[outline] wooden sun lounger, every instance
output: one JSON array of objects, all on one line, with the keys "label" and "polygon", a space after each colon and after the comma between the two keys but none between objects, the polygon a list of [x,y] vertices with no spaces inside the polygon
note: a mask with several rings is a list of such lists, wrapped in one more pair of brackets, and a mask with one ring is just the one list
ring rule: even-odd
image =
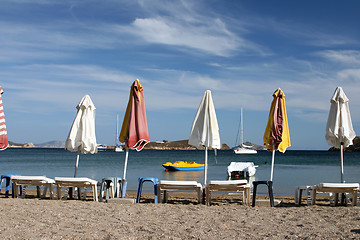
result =
[{"label": "wooden sun lounger", "polygon": [[61,199],[61,188],[64,187],[77,187],[79,190],[80,192],[80,188],[84,188],[91,187],[93,192],[93,199],[94,201],[98,201],[97,187],[97,181],[89,178],[79,178],[61,177],[55,177],[55,184],[57,187],[57,198],[60,199]]},{"label": "wooden sun lounger", "polygon": [[[52,179],[48,178],[45,176],[11,176],[11,179],[14,185],[14,197],[18,197],[18,188],[23,185],[27,186],[28,185],[36,186],[37,188],[37,196],[40,197],[40,186],[45,186],[44,192],[43,193],[43,197],[45,197],[47,188],[49,188],[50,194],[50,199],[53,199],[53,184],[56,182]],[[22,192],[25,196],[26,190]]]},{"label": "wooden sun lounger", "polygon": [[211,192],[218,191],[243,191],[243,199],[244,205],[250,205],[250,190],[251,186],[247,182],[247,180],[228,180],[226,181],[209,181],[208,185],[206,187],[206,203],[208,206],[211,205]]},{"label": "wooden sun lounger", "polygon": [[335,193],[335,205],[337,205],[338,201],[338,193],[351,193],[353,196],[353,203],[352,201],[353,206],[357,206],[357,200],[359,188],[359,184],[357,183],[321,183],[312,187],[313,193],[312,202],[313,206],[316,202],[316,194],[319,192]]},{"label": "wooden sun lounger", "polygon": [[180,191],[189,190],[193,190],[197,192],[197,196],[199,204],[201,202],[202,194],[202,189],[203,189],[201,184],[195,181],[176,181],[160,180],[157,186],[158,188],[158,192],[160,199],[160,203],[162,203],[161,194],[162,192],[164,195],[164,201],[167,202],[167,191],[169,190]]}]

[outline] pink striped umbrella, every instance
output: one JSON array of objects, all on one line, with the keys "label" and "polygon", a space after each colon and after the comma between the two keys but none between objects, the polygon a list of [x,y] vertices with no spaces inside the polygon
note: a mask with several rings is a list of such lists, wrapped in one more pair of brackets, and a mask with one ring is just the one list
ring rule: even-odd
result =
[{"label": "pink striped umbrella", "polygon": [[0,86],[0,150],[5,150],[8,146],[8,139],[6,127],[5,121],[5,117],[4,112],[2,99],[1,95],[5,92],[1,89],[3,88]]},{"label": "pink striped umbrella", "polygon": [[123,183],[122,196],[125,197],[127,185],[126,177],[129,149],[132,149],[138,151],[142,150],[146,144],[150,142],[147,122],[145,104],[144,92],[143,87],[137,78],[132,85],[130,90],[130,94],[129,99],[122,126],[119,138],[119,141],[125,143],[126,150],[125,154],[125,158],[123,178],[122,185]]}]

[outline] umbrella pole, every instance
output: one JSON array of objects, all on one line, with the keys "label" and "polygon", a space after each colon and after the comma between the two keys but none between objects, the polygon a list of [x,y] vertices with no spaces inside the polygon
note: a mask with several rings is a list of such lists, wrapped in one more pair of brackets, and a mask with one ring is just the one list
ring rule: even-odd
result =
[{"label": "umbrella pole", "polygon": [[207,182],[207,174],[208,158],[208,149],[209,148],[205,147],[205,161],[204,176],[204,186],[206,186]]},{"label": "umbrella pole", "polygon": [[205,147],[205,159],[204,174],[204,183],[203,194],[202,203],[205,204],[206,191],[207,181],[207,176],[208,160],[208,147]]},{"label": "umbrella pole", "polygon": [[344,172],[344,156],[343,149],[344,151],[343,147],[343,143],[341,141],[340,150],[341,166],[341,183],[344,183],[344,178],[343,180]]},{"label": "umbrella pole", "polygon": [[274,168],[275,154],[275,145],[273,146],[272,157],[271,172],[270,181],[273,181],[273,174]]},{"label": "umbrella pole", "polygon": [[126,174],[127,166],[128,158],[129,150],[130,149],[126,148],[125,157],[124,170],[122,184],[122,197],[125,197],[127,188]]},{"label": "umbrella pole", "polygon": [[79,162],[80,151],[77,152],[76,161],[75,168],[74,177],[78,176],[77,175],[78,164]]},{"label": "umbrella pole", "polygon": [[[77,171],[79,162],[80,150],[78,150],[76,158],[75,170],[74,175],[74,179],[77,175]],[[73,199],[73,188],[71,188],[73,187],[69,188],[69,192],[68,193],[70,197],[70,199]]]}]

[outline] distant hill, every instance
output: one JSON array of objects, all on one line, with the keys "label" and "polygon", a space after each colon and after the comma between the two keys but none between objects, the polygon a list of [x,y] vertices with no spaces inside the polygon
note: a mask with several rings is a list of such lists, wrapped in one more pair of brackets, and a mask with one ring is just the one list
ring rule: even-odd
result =
[{"label": "distant hill", "polygon": [[13,141],[9,141],[9,147],[18,148],[32,148],[36,146],[32,143],[24,143],[26,144],[11,142]]},{"label": "distant hill", "polygon": [[46,148],[65,148],[65,142],[61,141],[51,141],[47,142],[38,144],[34,144],[37,146],[35,147]]},{"label": "distant hill", "polygon": [[[344,148],[344,151],[353,152],[359,152],[360,150],[360,137],[358,136],[356,137],[355,137],[353,141],[353,145],[348,146],[350,147]],[[333,147],[332,147],[328,150],[331,151],[338,151],[340,150]]]},{"label": "distant hill", "polygon": [[9,142],[9,147],[16,148],[33,148],[37,147],[42,148],[64,148],[65,146],[65,142],[57,141],[53,141],[37,144],[34,145],[33,143],[17,143],[10,141]]},{"label": "distant hill", "polygon": [[[174,141],[170,142],[166,140],[164,140],[160,142],[150,142],[150,143],[146,145],[144,149],[170,150],[196,150],[196,148],[188,144],[188,140],[184,140]],[[9,141],[9,147],[29,148],[33,147],[44,148],[65,148],[65,142],[61,141],[51,141],[43,143],[39,143],[34,145],[33,143],[27,143],[23,144],[21,143],[17,143]],[[251,146],[255,149],[258,150],[267,150],[262,146],[257,145],[249,142],[245,142],[246,145]],[[221,150],[230,150],[230,147],[226,144],[222,144]],[[108,146],[109,149],[113,149],[115,147],[113,146]]]},{"label": "distant hill", "polygon": [[[148,149],[167,150],[195,150],[196,148],[188,144],[188,140],[184,140],[169,142],[165,140],[161,142],[151,142],[146,145],[144,149]],[[229,150],[230,148],[225,144],[223,144],[221,150]]]}]

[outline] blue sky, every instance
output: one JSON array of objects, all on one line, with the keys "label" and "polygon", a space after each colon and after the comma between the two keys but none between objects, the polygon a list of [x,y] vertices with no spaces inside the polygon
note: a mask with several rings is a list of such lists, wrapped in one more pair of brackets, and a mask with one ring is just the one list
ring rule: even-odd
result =
[{"label": "blue sky", "polygon": [[360,132],[360,30],[360,2],[355,0],[343,1],[239,1],[201,0],[197,1],[87,0],[66,0],[60,1],[38,0],[1,0],[0,5],[0,84],[4,90],[3,99],[9,140],[22,143],[28,142],[41,143],[53,140],[65,141],[76,113],[75,107],[85,94],[90,95],[96,107],[96,133],[98,142],[113,146],[115,140],[116,116],[118,113],[121,125],[128,98],[130,85],[138,77],[144,87],[150,137],[151,141],[188,139],[194,116],[205,90],[211,89],[218,118],[222,142],[231,146],[235,144],[241,105],[244,109],[244,140],[261,145],[273,92],[280,87],[285,93],[292,146],[288,149],[328,149],[324,136],[330,104],[329,100],[337,86],[342,86],[350,101],[350,108],[355,132]]}]

